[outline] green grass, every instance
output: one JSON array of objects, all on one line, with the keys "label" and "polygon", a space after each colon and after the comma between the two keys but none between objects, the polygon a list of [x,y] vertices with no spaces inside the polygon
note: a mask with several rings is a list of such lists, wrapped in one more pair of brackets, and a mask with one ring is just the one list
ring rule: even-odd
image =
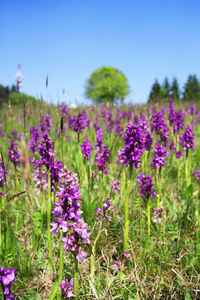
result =
[{"label": "green grass", "polygon": [[[200,299],[200,255],[197,250],[199,241],[197,218],[196,214],[200,199],[200,184],[192,175],[193,171],[200,167],[200,123],[194,128],[195,138],[195,146],[194,151],[190,151],[189,175],[192,182],[188,187],[185,182],[185,157],[181,157],[179,165],[180,171],[179,181],[176,159],[171,154],[167,159],[167,163],[161,174],[160,204],[163,208],[163,216],[161,224],[151,223],[150,237],[148,233],[146,203],[141,199],[137,179],[142,171],[142,166],[138,169],[134,169],[130,181],[130,191],[128,211],[129,219],[129,237],[127,245],[129,253],[133,256],[127,266],[127,270],[123,272],[116,272],[113,266],[115,260],[120,260],[123,252],[124,208],[124,203],[127,193],[127,171],[125,167],[117,164],[117,150],[124,145],[121,137],[116,137],[114,132],[108,134],[105,127],[105,121],[99,120],[104,132],[104,144],[110,147],[114,143],[111,154],[108,174],[103,176],[103,183],[100,182],[93,154],[90,162],[86,167],[80,151],[80,144],[85,137],[89,137],[94,147],[95,137],[95,130],[92,125],[89,130],[85,130],[78,143],[76,132],[72,132],[66,123],[67,130],[65,135],[72,137],[70,141],[66,143],[66,136],[63,139],[63,155],[61,149],[61,140],[57,138],[54,128],[59,125],[60,117],[58,108],[42,105],[35,105],[34,110],[31,104],[27,104],[25,115],[27,121],[20,124],[18,120],[23,114],[23,108],[16,107],[4,108],[0,114],[0,122],[4,127],[7,136],[0,140],[0,149],[5,163],[10,169],[4,191],[8,193],[4,206],[1,200],[2,252],[0,258],[0,266],[17,268],[17,279],[12,286],[12,290],[17,299],[49,299],[53,286],[56,291],[59,272],[59,234],[52,234],[53,272],[48,267],[48,241],[46,216],[43,212],[43,204],[42,195],[35,192],[35,184],[32,177],[33,170],[31,167],[28,182],[24,182],[22,166],[17,167],[18,186],[16,186],[14,167],[8,160],[7,151],[11,130],[16,129],[20,133],[25,133],[27,145],[30,136],[29,131],[29,126],[38,126],[41,116],[50,113],[53,122],[50,138],[54,143],[56,160],[61,160],[69,171],[78,175],[80,187],[80,201],[84,219],[92,232],[90,245],[86,245],[85,250],[88,254],[84,262],[79,264],[80,273],[79,284],[80,299]],[[90,256],[92,247],[98,232],[98,227],[96,223],[96,210],[101,202],[111,195],[111,183],[116,179],[121,179],[121,190],[111,196],[112,203],[115,207],[115,211],[112,215],[112,221],[106,223],[95,247],[95,279],[93,284],[89,278],[90,268]],[[73,257],[64,249],[64,278],[72,278],[74,274],[74,268]],[[151,168],[151,162],[153,155],[153,146],[147,161],[148,175],[152,175],[155,184],[155,173]],[[147,112],[147,107],[136,106],[135,114],[139,115],[140,111]],[[151,212],[157,207],[157,199],[150,199]],[[94,108],[93,113],[87,108],[92,122],[99,108]],[[87,168],[92,168],[86,185]],[[122,120],[123,129],[126,128],[127,120]],[[21,142],[17,141],[20,153],[22,148]],[[186,116],[188,125],[192,116]],[[48,190],[43,196],[47,201],[48,195]],[[121,111],[131,109],[124,106]],[[91,177],[93,171],[97,176]],[[113,108],[114,115],[117,109]],[[154,134],[154,142],[157,140]],[[73,110],[72,114],[78,113]],[[30,157],[34,155],[29,152]]]}]

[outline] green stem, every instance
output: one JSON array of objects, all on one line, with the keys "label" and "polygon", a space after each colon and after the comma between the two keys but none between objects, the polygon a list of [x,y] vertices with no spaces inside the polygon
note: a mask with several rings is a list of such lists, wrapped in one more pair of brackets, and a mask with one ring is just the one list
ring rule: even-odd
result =
[{"label": "green stem", "polygon": [[[60,251],[59,266],[59,282],[61,282],[63,278],[63,274],[64,262],[64,249],[62,241],[62,231],[60,231]],[[62,292],[60,290],[59,293],[57,297],[57,300],[61,300],[62,296]]]},{"label": "green stem", "polygon": [[196,210],[197,224],[196,239],[196,255],[199,260],[200,258],[200,210],[199,199],[197,198],[196,206]]},{"label": "green stem", "polygon": [[0,256],[2,253],[2,233],[1,235],[2,231],[2,222],[1,217],[2,215],[0,210]]},{"label": "green stem", "polygon": [[100,208],[104,207],[103,206],[104,191],[103,188],[103,172],[99,174],[100,178]]},{"label": "green stem", "polygon": [[85,169],[84,167],[85,171],[85,187],[88,188],[88,178],[87,165],[87,161],[85,161]]},{"label": "green stem", "polygon": [[51,229],[50,225],[51,219],[51,209],[52,205],[51,200],[51,183],[50,172],[48,169],[48,193],[47,210],[47,228],[48,246],[48,266],[50,271],[54,270],[53,269],[52,264],[52,245],[51,234],[50,229]]},{"label": "green stem", "polygon": [[160,175],[159,172],[159,168],[157,168],[156,171],[156,175],[157,189],[157,208],[159,208],[160,204],[160,200],[161,194],[160,196],[161,190],[161,177],[158,175]]},{"label": "green stem", "polygon": [[147,217],[148,221],[147,219],[148,227],[148,234],[150,238],[150,230],[151,222],[150,207],[150,199],[148,199],[147,206]]},{"label": "green stem", "polygon": [[[15,167],[15,189],[17,194],[19,189],[19,184],[17,172],[17,170]],[[16,202],[15,197],[13,203],[14,205]]]},{"label": "green stem", "polygon": [[63,278],[63,274],[64,260],[64,254],[63,256],[64,252],[64,249],[62,241],[62,231],[60,231],[60,253],[59,268],[59,282],[61,282]]},{"label": "green stem", "polygon": [[129,207],[130,188],[130,181],[129,179],[127,183],[126,196],[124,206],[124,251],[125,253],[128,249],[129,230],[129,219],[128,215]]},{"label": "green stem", "polygon": [[163,237],[164,251],[165,256],[167,252],[166,235],[166,227],[165,218],[163,218]]},{"label": "green stem", "polygon": [[191,182],[190,183],[189,168],[189,164],[190,166],[189,159],[189,152],[187,149],[185,164],[185,176],[186,186],[189,186]]},{"label": "green stem", "polygon": [[46,201],[45,192],[43,191],[41,191],[42,195],[42,203],[43,207],[42,208],[42,212],[45,217],[46,213]]},{"label": "green stem", "polygon": [[75,263],[75,267],[74,282],[74,290],[75,300],[78,300],[79,298],[79,274],[78,259],[77,261],[76,257],[74,257]]},{"label": "green stem", "polygon": [[95,267],[95,251],[96,245],[102,231],[103,230],[99,230],[99,232],[94,242],[94,245],[92,246],[92,250],[90,262],[90,277],[93,283],[94,283],[94,279]]},{"label": "green stem", "polygon": [[146,151],[148,150],[144,151],[143,156],[143,171],[147,176],[147,172],[148,158],[147,160],[148,156],[148,151]]}]

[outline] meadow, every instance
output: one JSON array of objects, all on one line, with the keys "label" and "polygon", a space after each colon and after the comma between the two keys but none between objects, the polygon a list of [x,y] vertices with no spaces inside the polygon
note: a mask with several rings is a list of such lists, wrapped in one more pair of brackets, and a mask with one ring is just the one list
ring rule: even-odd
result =
[{"label": "meadow", "polygon": [[6,105],[0,109],[0,261],[0,299],[126,299],[200,299],[200,103],[173,102],[172,99],[162,105],[136,105],[79,107],[75,109],[68,108],[65,103],[55,106],[40,102],[32,104],[27,100],[22,107]]}]

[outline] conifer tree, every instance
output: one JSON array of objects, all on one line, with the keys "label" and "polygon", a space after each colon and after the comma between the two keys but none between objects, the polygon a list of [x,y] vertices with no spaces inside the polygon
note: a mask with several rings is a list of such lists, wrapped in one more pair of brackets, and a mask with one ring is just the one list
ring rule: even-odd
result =
[{"label": "conifer tree", "polygon": [[176,78],[173,78],[172,83],[170,89],[170,97],[171,97],[175,100],[179,100],[180,98],[180,91],[178,81]]},{"label": "conifer tree", "polygon": [[168,78],[166,77],[164,80],[163,85],[161,91],[161,98],[169,98],[170,90],[170,86]]},{"label": "conifer tree", "polygon": [[188,100],[200,100],[200,83],[196,75],[189,75],[189,76],[186,83],[184,87],[183,98],[183,99]]},{"label": "conifer tree", "polygon": [[148,102],[158,102],[156,101],[160,100],[161,96],[161,87],[158,81],[156,80],[158,79],[156,79],[151,89],[150,96],[149,94]]}]

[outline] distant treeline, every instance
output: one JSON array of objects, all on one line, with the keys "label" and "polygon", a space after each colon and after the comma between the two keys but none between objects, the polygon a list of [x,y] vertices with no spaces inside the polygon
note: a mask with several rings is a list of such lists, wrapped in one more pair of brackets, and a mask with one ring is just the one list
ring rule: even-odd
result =
[{"label": "distant treeline", "polygon": [[6,86],[4,86],[0,84],[0,106],[5,103],[7,103],[9,102],[9,100],[12,105],[23,106],[24,100],[27,101],[31,102],[33,104],[37,102],[37,99],[31,96],[29,96],[26,94],[19,93],[16,86],[14,85],[10,86],[12,87]]},{"label": "distant treeline", "polygon": [[189,75],[187,80],[182,90],[180,89],[178,81],[175,77],[170,84],[168,79],[167,76],[164,80],[163,84],[161,86],[157,79],[155,81],[151,89],[150,96],[149,94],[148,102],[156,102],[161,100],[159,99],[167,99],[171,97],[175,100],[181,100],[179,99],[192,101],[195,100],[200,100],[200,82],[196,75]]},{"label": "distant treeline", "polygon": [[8,102],[9,97],[12,93],[16,93],[17,91],[17,87],[14,85],[10,86],[12,87],[6,86],[4,86],[0,84],[0,106],[3,103]]}]

